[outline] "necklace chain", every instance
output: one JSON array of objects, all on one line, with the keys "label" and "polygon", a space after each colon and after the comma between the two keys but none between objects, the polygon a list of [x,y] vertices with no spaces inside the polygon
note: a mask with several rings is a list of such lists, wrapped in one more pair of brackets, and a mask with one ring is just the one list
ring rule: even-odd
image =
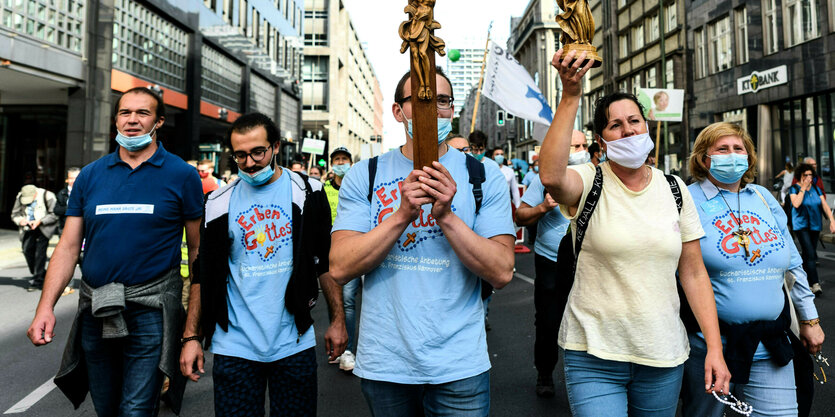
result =
[{"label": "necklace chain", "polygon": [[733,211],[731,207],[727,201],[722,193],[722,191],[720,188],[719,195],[720,195],[730,211],[732,216],[736,222],[739,230],[742,230],[741,217],[741,210],[740,193],[739,189],[737,192],[738,202],[738,207],[737,214],[738,215],[734,216]]}]

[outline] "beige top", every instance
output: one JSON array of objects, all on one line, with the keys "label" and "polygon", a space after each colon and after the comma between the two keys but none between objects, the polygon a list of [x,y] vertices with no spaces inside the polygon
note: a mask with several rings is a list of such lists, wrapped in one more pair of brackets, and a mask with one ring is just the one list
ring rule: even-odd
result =
[{"label": "beige top", "polygon": [[[650,184],[640,192],[630,191],[612,171],[608,163],[602,163],[603,177],[603,191],[590,221],[578,260],[576,275],[560,328],[559,343],[564,349],[582,351],[603,359],[659,367],[673,367],[684,363],[689,354],[687,335],[679,316],[680,305],[676,285],[676,272],[683,242],[700,239],[704,234],[695,206],[685,184],[677,177],[683,198],[683,207],[679,215],[670,187],[661,171],[653,168]],[[595,174],[594,164],[587,164],[570,167],[580,174],[584,184],[584,193],[578,205],[583,208]],[[561,213],[571,221],[572,231],[576,231],[576,216],[569,216],[567,206],[560,205]]]}]

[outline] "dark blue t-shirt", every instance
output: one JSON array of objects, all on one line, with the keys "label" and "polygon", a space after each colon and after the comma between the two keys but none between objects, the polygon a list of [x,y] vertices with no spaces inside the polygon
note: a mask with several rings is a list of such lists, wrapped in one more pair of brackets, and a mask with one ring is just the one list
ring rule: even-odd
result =
[{"label": "dark blue t-shirt", "polygon": [[185,221],[202,217],[202,185],[196,170],[177,156],[169,153],[161,145],[150,159],[133,169],[119,157],[118,150],[84,167],[75,181],[66,214],[83,218],[85,245],[85,259],[82,266],[83,279],[94,288],[113,282],[135,285],[157,277],[173,268],[178,268],[181,260],[181,245]]}]

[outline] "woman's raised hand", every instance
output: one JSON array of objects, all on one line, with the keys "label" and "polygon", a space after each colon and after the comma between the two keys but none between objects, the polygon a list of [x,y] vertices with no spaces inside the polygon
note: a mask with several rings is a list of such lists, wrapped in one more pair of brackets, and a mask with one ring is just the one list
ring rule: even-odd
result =
[{"label": "woman's raised hand", "polygon": [[563,87],[563,96],[567,95],[579,97],[582,93],[582,78],[594,64],[594,60],[589,59],[585,66],[581,66],[587,57],[587,52],[582,52],[578,57],[576,51],[570,51],[563,59],[564,50],[560,49],[555,54],[552,60],[552,65],[557,69],[561,79]]}]

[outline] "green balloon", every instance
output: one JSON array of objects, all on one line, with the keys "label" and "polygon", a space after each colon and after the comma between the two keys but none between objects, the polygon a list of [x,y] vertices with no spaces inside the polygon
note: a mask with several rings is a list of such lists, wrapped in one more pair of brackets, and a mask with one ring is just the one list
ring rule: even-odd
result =
[{"label": "green balloon", "polygon": [[459,50],[457,49],[451,49],[448,54],[448,58],[453,62],[457,62],[460,58],[461,55]]}]

